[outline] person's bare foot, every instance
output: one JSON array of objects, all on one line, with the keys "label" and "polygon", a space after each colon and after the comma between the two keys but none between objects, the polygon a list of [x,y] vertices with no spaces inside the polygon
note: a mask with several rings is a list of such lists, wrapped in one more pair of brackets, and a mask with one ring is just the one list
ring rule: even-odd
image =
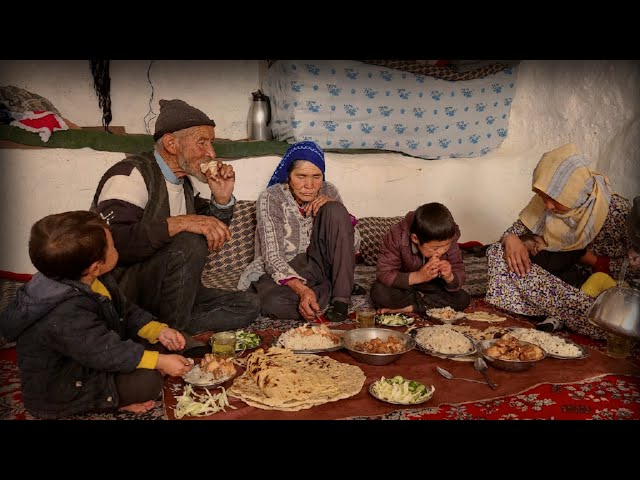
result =
[{"label": "person's bare foot", "polygon": [[409,306],[401,308],[391,309],[393,308],[382,308],[377,310],[378,315],[379,314],[384,314],[405,313],[412,313],[413,311],[413,305],[409,305]]},{"label": "person's bare foot", "polygon": [[132,404],[125,406],[121,407],[118,409],[132,413],[144,413],[150,410],[154,407],[155,402],[154,400],[150,400],[146,402]]}]

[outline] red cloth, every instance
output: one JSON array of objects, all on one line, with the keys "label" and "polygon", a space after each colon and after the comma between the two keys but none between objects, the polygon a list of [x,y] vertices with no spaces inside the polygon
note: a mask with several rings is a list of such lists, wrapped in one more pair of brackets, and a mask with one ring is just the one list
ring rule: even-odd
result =
[{"label": "red cloth", "polygon": [[611,276],[610,265],[610,257],[606,256],[598,256],[595,264],[592,268],[593,273],[601,272]]},{"label": "red cloth", "polygon": [[0,270],[0,279],[12,280],[13,281],[25,283],[32,279],[33,274],[24,274],[7,271]]},{"label": "red cloth", "polygon": [[38,133],[43,142],[47,142],[54,131],[63,130],[67,130],[68,127],[62,118],[52,112],[36,110],[37,111],[16,112],[12,112],[12,117],[16,119],[9,124],[19,127],[31,132]]},{"label": "red cloth", "polygon": [[461,248],[465,249],[469,249],[475,247],[480,247],[484,246],[481,242],[475,241],[469,241],[467,242],[459,242],[458,245]]}]

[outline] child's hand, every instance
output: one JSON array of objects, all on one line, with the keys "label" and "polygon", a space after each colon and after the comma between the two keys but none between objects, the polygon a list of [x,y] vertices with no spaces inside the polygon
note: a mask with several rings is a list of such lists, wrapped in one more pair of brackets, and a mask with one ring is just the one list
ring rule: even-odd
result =
[{"label": "child's hand", "polygon": [[446,283],[450,283],[454,280],[454,276],[452,270],[451,263],[446,260],[440,260],[439,265],[439,272],[441,276],[445,281]]},{"label": "child's hand", "polygon": [[160,332],[158,339],[162,345],[166,348],[171,351],[177,351],[182,350],[185,346],[186,342],[183,335],[178,331],[174,329],[167,327]]},{"label": "child's hand", "polygon": [[439,266],[440,262],[439,258],[434,255],[430,258],[428,262],[421,267],[419,271],[421,278],[422,282],[421,283],[430,281],[437,277],[439,273]]},{"label": "child's hand", "polygon": [[176,376],[181,376],[190,371],[193,367],[192,361],[180,355],[174,354],[160,354],[155,368],[160,371],[163,375]]}]

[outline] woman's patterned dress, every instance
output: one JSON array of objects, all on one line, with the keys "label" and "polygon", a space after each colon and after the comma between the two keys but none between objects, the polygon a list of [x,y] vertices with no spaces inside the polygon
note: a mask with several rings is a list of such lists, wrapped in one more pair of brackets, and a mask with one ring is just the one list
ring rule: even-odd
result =
[{"label": "woman's patterned dress", "polygon": [[[566,283],[532,262],[530,272],[522,277],[509,271],[505,258],[502,244],[498,241],[487,250],[488,264],[488,288],[485,300],[489,303],[514,313],[533,316],[552,316],[558,318],[568,328],[578,333],[597,339],[605,339],[604,331],[589,323],[586,315],[594,301],[593,297]],[[588,247],[595,255],[611,257],[610,269],[615,280],[630,247],[626,224],[626,220],[630,210],[630,201],[614,193],[611,200],[608,215],[600,232]],[[518,219],[501,237],[511,233],[520,235],[531,231]]]}]

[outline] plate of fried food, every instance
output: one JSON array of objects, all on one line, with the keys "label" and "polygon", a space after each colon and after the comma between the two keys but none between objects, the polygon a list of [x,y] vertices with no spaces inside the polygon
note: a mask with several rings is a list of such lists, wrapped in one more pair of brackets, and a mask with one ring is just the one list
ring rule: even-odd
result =
[{"label": "plate of fried food", "polygon": [[430,309],[425,312],[427,316],[436,321],[443,324],[452,324],[464,318],[466,313],[457,311],[452,308],[448,306],[446,307],[438,308],[434,308]]},{"label": "plate of fried food", "polygon": [[560,359],[580,359],[588,357],[588,351],[586,347],[579,345],[567,338],[565,338],[532,328],[511,328],[507,336],[512,336],[519,340],[528,342],[538,346],[543,349],[548,357]]},{"label": "plate of fried food", "polygon": [[182,376],[185,382],[194,386],[203,387],[210,387],[219,385],[235,377],[237,372],[233,361],[233,357],[229,358],[224,358],[210,353],[206,353],[199,364],[194,366],[191,370]]},{"label": "plate of fried food", "polygon": [[478,347],[487,363],[495,368],[512,372],[518,372],[528,370],[536,363],[542,360],[546,357],[546,352],[537,345],[525,341],[519,340],[512,336],[507,335],[497,339],[485,340],[478,343]]}]

